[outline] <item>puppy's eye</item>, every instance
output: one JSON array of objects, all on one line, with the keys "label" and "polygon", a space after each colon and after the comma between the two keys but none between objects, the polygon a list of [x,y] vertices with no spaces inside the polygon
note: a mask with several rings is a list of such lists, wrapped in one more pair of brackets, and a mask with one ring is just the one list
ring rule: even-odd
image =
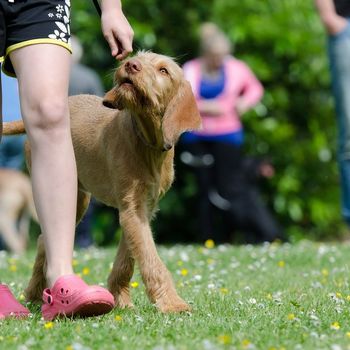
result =
[{"label": "puppy's eye", "polygon": [[163,74],[164,74],[168,75],[169,73],[167,69],[163,67],[162,67],[158,70]]}]

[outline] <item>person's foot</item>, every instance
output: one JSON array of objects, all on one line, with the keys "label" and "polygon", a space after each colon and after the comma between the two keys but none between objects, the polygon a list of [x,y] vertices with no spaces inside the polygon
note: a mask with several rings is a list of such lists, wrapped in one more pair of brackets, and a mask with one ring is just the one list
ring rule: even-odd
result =
[{"label": "person's foot", "polygon": [[0,284],[0,320],[3,319],[11,317],[18,318],[24,318],[29,316],[30,312],[30,311],[17,301],[10,290],[6,285],[2,284]]},{"label": "person's foot", "polygon": [[87,285],[82,279],[75,275],[67,275],[58,278],[52,288],[45,289],[43,293],[43,298],[42,313],[45,320],[52,320],[56,317],[61,316],[76,316],[87,317],[101,315],[109,312],[114,308],[115,304],[113,295],[103,287],[95,285],[91,286]]}]

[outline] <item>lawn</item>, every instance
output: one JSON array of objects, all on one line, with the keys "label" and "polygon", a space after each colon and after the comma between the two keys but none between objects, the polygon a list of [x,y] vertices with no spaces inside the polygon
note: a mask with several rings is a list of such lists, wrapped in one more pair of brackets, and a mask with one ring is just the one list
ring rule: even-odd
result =
[{"label": "lawn", "polygon": [[[159,247],[160,254],[173,274],[180,295],[193,306],[193,313],[166,315],[160,314],[147,300],[140,276],[137,270],[131,284],[135,310],[115,310],[110,314],[97,318],[69,320],[63,319],[52,322],[44,322],[36,305],[28,305],[34,316],[28,320],[8,320],[0,323],[0,349],[62,349],[66,350],[109,349],[151,349],[155,350],[196,349],[210,350],[215,349],[264,349],[268,350],[311,349],[350,349],[350,275],[349,268],[350,246],[346,244],[318,244],[305,241],[294,245],[228,246],[207,247],[194,245],[165,247]],[[105,283],[114,255],[114,249],[94,249],[75,252],[75,272],[82,274],[89,283]],[[19,259],[2,252],[0,256],[1,279],[10,285],[18,298],[23,299],[22,293],[30,273],[34,251]]]}]

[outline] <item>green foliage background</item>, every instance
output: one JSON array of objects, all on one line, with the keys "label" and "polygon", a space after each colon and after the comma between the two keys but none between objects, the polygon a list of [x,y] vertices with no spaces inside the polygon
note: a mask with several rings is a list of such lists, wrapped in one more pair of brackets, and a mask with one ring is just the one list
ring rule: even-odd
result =
[{"label": "green foliage background", "polygon": [[[199,25],[204,21],[214,21],[226,32],[235,44],[234,53],[236,57],[246,61],[264,85],[266,90],[262,103],[244,117],[247,138],[246,143],[247,152],[254,155],[269,156],[277,170],[273,180],[265,186],[265,195],[289,235],[294,238],[301,237],[327,238],[340,235],[344,227],[340,216],[338,173],[335,160],[336,136],[335,118],[330,90],[326,43],[327,39],[312,2],[301,0],[215,0],[174,0],[170,1],[152,0],[137,1],[125,0],[123,4],[124,11],[135,31],[134,49],[148,49],[175,57],[181,63],[197,55],[197,37]],[[85,49],[84,62],[99,71],[107,89],[112,84],[112,69],[117,64],[110,56],[108,47],[100,31],[100,21],[91,1],[75,0],[72,4],[72,31],[80,37]],[[182,239],[193,234],[194,225],[193,195],[196,189],[193,178],[178,164],[177,175],[178,181],[162,202],[155,228],[157,233]]]}]

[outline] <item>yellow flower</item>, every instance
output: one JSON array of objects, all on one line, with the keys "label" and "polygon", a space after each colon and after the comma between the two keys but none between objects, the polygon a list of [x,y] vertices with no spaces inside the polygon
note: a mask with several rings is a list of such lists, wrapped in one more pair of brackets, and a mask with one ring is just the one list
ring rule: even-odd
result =
[{"label": "yellow flower", "polygon": [[335,284],[336,284],[337,287],[340,288],[343,286],[344,282],[345,281],[341,278],[338,278]]},{"label": "yellow flower", "polygon": [[210,249],[214,248],[215,244],[215,242],[211,239],[207,239],[209,240],[206,240],[204,244],[207,249]]},{"label": "yellow flower", "polygon": [[68,345],[65,350],[74,350],[74,349],[72,345]]},{"label": "yellow flower", "polygon": [[295,320],[295,315],[293,313],[289,313],[291,314],[288,314],[287,318],[289,319],[287,320],[292,320],[290,321]]},{"label": "yellow flower", "polygon": [[340,329],[340,325],[339,322],[333,322],[330,327],[331,329],[335,330],[339,330]]},{"label": "yellow flower", "polygon": [[115,321],[119,321],[118,322],[122,321],[122,316],[118,315],[115,316]]},{"label": "yellow flower", "polygon": [[84,267],[82,271],[83,276],[84,275],[88,275],[90,273],[90,269],[88,267]]},{"label": "yellow flower", "polygon": [[136,281],[134,281],[130,283],[130,286],[133,288],[137,288],[139,285],[140,284]]},{"label": "yellow flower", "polygon": [[350,331],[348,331],[347,333],[346,331],[346,335],[349,339],[350,337]]},{"label": "yellow flower", "polygon": [[251,344],[251,343],[248,339],[244,339],[242,342],[243,349],[244,348],[248,348]]},{"label": "yellow flower", "polygon": [[336,292],[336,296],[339,300],[340,299],[342,298],[342,294],[340,292]]},{"label": "yellow flower", "polygon": [[218,337],[218,341],[222,344],[226,345],[231,343],[231,336],[225,334],[223,335],[219,335]]},{"label": "yellow flower", "polygon": [[223,294],[228,294],[228,292],[229,292],[227,288],[220,288],[220,292]]},{"label": "yellow flower", "polygon": [[17,266],[15,265],[11,265],[10,264],[9,269],[11,272],[16,272],[17,270]]},{"label": "yellow flower", "polygon": [[50,329],[53,328],[54,324],[53,322],[47,322],[44,324],[44,328],[46,329]]},{"label": "yellow flower", "polygon": [[324,268],[324,269],[321,270],[322,275],[326,277],[329,276],[329,271],[328,270]]},{"label": "yellow flower", "polygon": [[282,260],[278,262],[278,266],[281,268],[284,268],[285,266],[285,261]]},{"label": "yellow flower", "polygon": [[350,295],[347,295],[346,298],[347,301],[350,301]]},{"label": "yellow flower", "polygon": [[184,276],[188,275],[188,270],[184,268],[182,269],[181,269],[180,273],[183,277]]},{"label": "yellow flower", "polygon": [[272,300],[272,296],[271,293],[268,293],[266,296],[267,299]]},{"label": "yellow flower", "polygon": [[21,301],[24,301],[25,299],[25,295],[23,294],[22,293],[19,297],[20,302]]}]

